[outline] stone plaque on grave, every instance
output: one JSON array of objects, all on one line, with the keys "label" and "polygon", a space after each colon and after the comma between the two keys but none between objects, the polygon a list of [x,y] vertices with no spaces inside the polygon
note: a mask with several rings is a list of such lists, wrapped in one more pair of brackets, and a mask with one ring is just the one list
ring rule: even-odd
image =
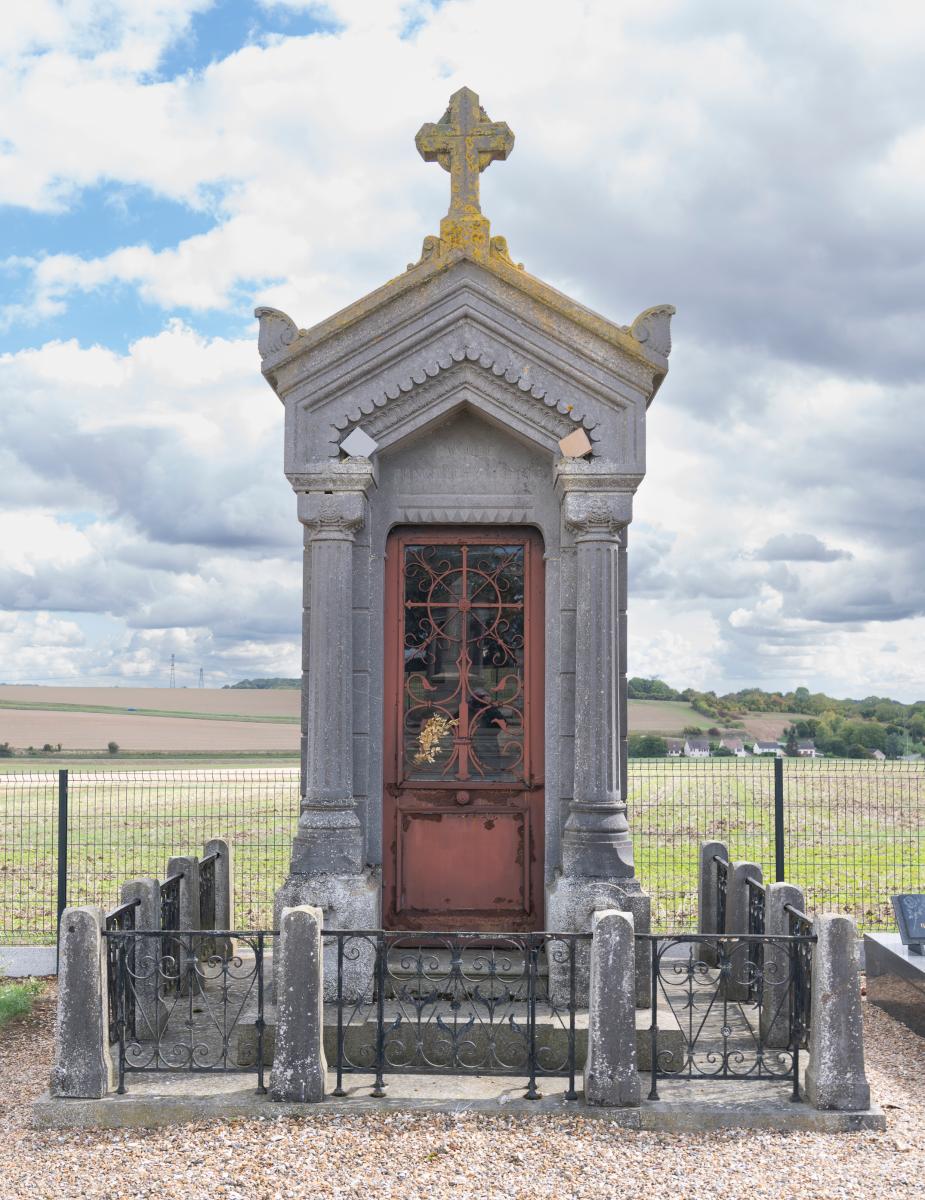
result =
[{"label": "stone plaque on grave", "polygon": [[612,322],[541,281],[511,257],[504,237],[492,236],[478,196],[480,172],[511,155],[515,137],[506,123],[490,120],[473,91],[461,88],[439,122],[424,124],[415,140],[421,156],[450,173],[450,208],[406,272],[309,330],[276,309],[258,308],[261,371],[285,407],[285,467],[304,530],[304,561],[301,809],[289,873],[277,903],[318,905],[328,928],[427,930],[589,930],[595,908],[630,909],[640,932],[648,929],[648,899],[635,875],[626,801],[626,557],[634,494],[645,473],[646,411],[669,368],[671,306],[649,307],[627,325]]},{"label": "stone plaque on grave", "polygon": [[912,954],[922,955],[925,942],[925,894],[904,894],[891,897],[893,907],[903,945],[907,946]]}]

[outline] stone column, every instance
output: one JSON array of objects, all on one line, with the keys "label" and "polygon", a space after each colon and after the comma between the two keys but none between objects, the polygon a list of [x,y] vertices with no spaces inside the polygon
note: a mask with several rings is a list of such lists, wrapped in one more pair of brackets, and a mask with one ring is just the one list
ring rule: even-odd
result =
[{"label": "stone column", "polygon": [[[791,1046],[791,990],[793,986],[793,971],[792,952],[787,943],[767,943],[764,948],[764,959],[762,977],[762,1004],[760,1016],[760,1037],[768,1048],[781,1049]],[[765,907],[765,933],[769,936],[789,936],[789,915],[784,906],[788,905],[805,912],[803,891],[797,886],[781,882],[768,884]]]},{"label": "stone column", "polygon": [[[748,933],[749,888],[746,881],[750,877],[761,883],[763,879],[761,866],[750,862],[730,862],[726,903],[726,916],[725,931],[727,935]],[[725,985],[725,995],[729,1001],[746,1001],[750,995],[748,942],[727,941],[722,948],[730,963],[730,972]]]},{"label": "stone column", "polygon": [[870,1091],[865,1072],[860,985],[855,923],[851,917],[839,915],[821,915],[813,921],[813,930],[817,938],[813,953],[809,1059],[805,1079],[805,1095],[810,1104],[819,1109],[846,1111],[858,1111],[870,1108]]},{"label": "stone column", "polygon": [[114,1083],[114,1070],[110,1052],[107,989],[107,961],[104,935],[104,911],[96,905],[64,909],[60,923],[57,1020],[55,1038],[55,1054],[50,1083],[51,1096],[64,1098],[95,1099],[105,1096]]},{"label": "stone column", "polygon": [[641,1098],[640,1082],[637,1070],[635,1004],[634,930],[632,914],[612,910],[594,913],[592,927],[593,938],[591,955],[588,1044],[584,1076],[585,1101],[590,1105],[613,1106],[637,1106]]},{"label": "stone column", "polygon": [[[633,490],[639,479],[596,474],[590,464],[563,462],[557,468],[557,483],[565,530],[573,536],[576,620],[575,645],[575,676],[574,777],[568,814],[562,831],[562,869],[549,888],[546,919],[551,930],[589,931],[594,910],[614,909],[632,912],[637,933],[650,931],[650,901],[635,878],[625,792],[626,589],[625,568],[626,527],[631,518]],[[637,1004],[648,1005],[650,986],[648,943],[640,943],[635,969]]]},{"label": "stone column", "polygon": [[573,796],[562,837],[562,862],[564,874],[611,880],[633,877],[634,868],[621,773],[620,681],[624,671],[620,643],[620,552],[626,520],[622,497],[571,492],[564,499],[565,523],[576,539],[575,758]]},{"label": "stone column", "polygon": [[[718,890],[718,866],[715,860],[717,857],[728,862],[728,851],[725,844],[715,841],[701,843],[698,885],[698,932],[705,934],[720,934],[725,932],[725,928],[720,928],[719,917]],[[717,951],[715,943],[705,942],[699,945],[699,958],[710,966],[715,966],[717,962]]]},{"label": "stone column", "polygon": [[175,856],[168,860],[165,879],[180,873],[178,937],[167,935],[165,942],[165,953],[175,958],[181,991],[186,994],[195,974],[195,964],[201,939],[188,936],[187,931],[200,929],[199,865],[197,856]]},{"label": "stone column", "polygon": [[270,1092],[272,1100],[295,1102],[320,1102],[324,1097],[326,1066],[323,1044],[322,957],[321,944],[322,912],[315,907],[284,908],[280,917],[280,935],[276,952],[275,977],[277,996],[277,1024]]},{"label": "stone column", "polygon": [[[127,948],[132,976],[130,983],[135,995],[135,1034],[138,1041],[152,1041],[163,1026],[165,1013],[161,998],[161,934],[137,936],[128,940]],[[120,900],[123,905],[136,899],[140,901],[135,910],[135,929],[139,932],[160,929],[160,893],[158,880],[151,878],[138,878],[122,884]]]},{"label": "stone column", "polygon": [[[215,866],[214,930],[227,931],[234,929],[233,903],[234,884],[232,852],[230,842],[222,838],[211,838],[203,845],[203,858],[215,853],[219,854]],[[225,938],[210,939],[212,953],[227,959],[233,954],[233,939]]]},{"label": "stone column", "polygon": [[355,534],[366,524],[367,492],[373,483],[372,469],[366,460],[352,459],[333,465],[330,478],[312,480],[321,489],[298,493],[298,513],[305,530],[302,717],[303,746],[300,814],[288,878],[276,897],[277,922],[284,907],[314,905],[322,908],[326,925],[332,929],[369,928],[379,925],[379,874],[366,867],[365,839],[354,794],[353,765],[353,567]]}]

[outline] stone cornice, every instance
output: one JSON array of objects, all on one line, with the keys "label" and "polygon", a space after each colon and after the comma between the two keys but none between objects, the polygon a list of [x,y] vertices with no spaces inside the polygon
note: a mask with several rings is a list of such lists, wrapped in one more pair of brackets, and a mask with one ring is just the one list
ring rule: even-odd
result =
[{"label": "stone cornice", "polygon": [[306,464],[300,472],[286,473],[290,483],[296,493],[346,494],[358,493],[365,497],[376,484],[376,467],[368,458],[352,457],[344,459],[328,459]]},{"label": "stone cornice", "polygon": [[670,351],[669,321],[675,310],[668,304],[645,309],[629,326],[618,325],[575,301],[513,263],[503,239],[492,239],[492,252],[480,262],[457,247],[445,248],[440,238],[427,238],[423,258],[401,275],[308,330],[298,329],[292,319],[278,309],[258,308],[255,313],[261,324],[261,335],[258,340],[264,374],[272,381],[275,372],[287,361],[358,324],[387,304],[466,261],[494,276],[535,302],[598,337],[655,371],[655,390],[668,370],[667,356]]}]

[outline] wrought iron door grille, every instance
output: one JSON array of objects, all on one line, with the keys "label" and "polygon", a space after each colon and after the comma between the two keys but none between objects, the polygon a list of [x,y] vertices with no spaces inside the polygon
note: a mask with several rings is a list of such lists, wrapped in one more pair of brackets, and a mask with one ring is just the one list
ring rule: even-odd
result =
[{"label": "wrought iron door grille", "polygon": [[579,961],[588,962],[591,934],[414,933],[381,931],[347,932],[324,931],[326,977],[336,985],[325,996],[335,1002],[337,1025],[335,1064],[337,1083],[334,1095],[344,1095],[343,1077],[348,1074],[373,1075],[373,1097],[383,1097],[387,1074],[525,1076],[527,1099],[540,1098],[536,1080],[543,1076],[568,1077],[567,1099],[576,1100],[576,984]]},{"label": "wrought iron door grille", "polygon": [[[711,935],[701,933],[675,936],[637,935],[637,940],[652,943],[651,1080],[649,1099],[658,1099],[658,1079],[753,1080],[792,1082],[792,1100],[799,1100],[800,1052],[806,1045],[808,974],[813,936]],[[665,1049],[659,1042],[659,1000],[668,1005],[681,1031],[681,1048]],[[704,961],[704,946],[712,949],[716,964]]]}]

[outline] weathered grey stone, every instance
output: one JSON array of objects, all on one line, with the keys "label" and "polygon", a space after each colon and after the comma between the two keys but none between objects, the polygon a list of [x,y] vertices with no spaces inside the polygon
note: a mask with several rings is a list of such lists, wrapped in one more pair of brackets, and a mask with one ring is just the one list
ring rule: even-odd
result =
[{"label": "weathered grey stone", "polygon": [[[451,148],[466,145],[476,98],[464,89],[454,99],[448,116],[425,136],[426,152],[437,155],[469,200],[455,203],[408,272],[307,331],[276,309],[259,308],[261,370],[286,408],[285,472],[298,497],[305,534],[303,602],[303,802],[292,862],[293,889],[314,878],[358,876],[395,851],[382,826],[384,682],[384,566],[389,530],[410,525],[530,526],[541,531],[545,549],[544,694],[545,881],[548,888],[561,872],[578,880],[633,881],[625,792],[626,532],[633,494],[644,476],[646,408],[668,370],[670,306],[647,308],[630,326],[617,325],[576,304],[517,266],[472,199],[479,174]],[[343,439],[360,426],[379,445],[372,460],[340,457]],[[560,461],[558,442],[576,430],[584,430],[592,445],[591,459]]]},{"label": "weathered grey stone", "polygon": [[[635,879],[624,879],[618,884],[603,880],[583,879],[560,874],[549,888],[547,898],[547,925],[551,932],[591,932],[594,912],[615,910],[632,913],[635,932],[641,934],[650,932],[651,914],[650,896],[643,892]],[[635,994],[637,1007],[649,1007],[651,996],[651,944],[642,940],[635,945]],[[580,943],[576,955],[576,1000],[581,1007],[587,1005],[589,997],[590,973],[590,952],[586,944]],[[549,985],[551,997],[556,1004],[567,1003],[570,987],[568,963],[549,962]]]},{"label": "weathered grey stone", "polygon": [[[324,930],[374,930],[379,928],[380,916],[381,878],[378,871],[368,869],[362,873],[345,875],[319,874],[304,876],[291,875],[276,893],[274,908],[274,928],[279,929],[283,913],[287,907],[314,907],[321,911]],[[343,965],[343,998],[354,1002],[371,993],[376,951],[371,943],[357,942],[350,947],[357,955],[345,958]],[[333,939],[323,939],[324,999],[331,1001],[337,997],[337,962],[336,945]]]},{"label": "weathered grey stone", "polygon": [[[707,934],[721,934],[725,932],[725,927],[720,927],[719,903],[717,886],[718,882],[718,865],[714,859],[718,857],[728,862],[728,850],[725,844],[717,841],[708,841],[701,844],[700,853],[698,883],[698,931]],[[702,961],[712,966],[716,966],[717,956],[715,943],[704,942],[700,944],[699,955]]]},{"label": "weathered grey stone", "polygon": [[[215,875],[214,930],[232,930],[234,926],[233,906],[234,884],[233,854],[231,844],[226,838],[212,838],[205,842],[203,849],[203,857],[207,857],[213,853],[218,853],[218,858],[215,864]],[[211,952],[227,959],[233,952],[232,940],[227,938],[212,938],[211,943]]]},{"label": "weathered grey stone", "polygon": [[817,939],[813,954],[809,1060],[805,1078],[805,1095],[810,1104],[819,1109],[846,1111],[866,1110],[870,1105],[870,1090],[865,1072],[860,984],[855,921],[849,916],[824,914],[813,920],[813,931]]},{"label": "weathered grey stone", "polygon": [[[785,944],[767,943],[764,948],[762,978],[762,1003],[760,1017],[760,1036],[768,1048],[786,1048],[791,1042],[790,1017],[790,991],[793,985],[793,951]],[[797,886],[782,882],[768,884],[765,902],[765,935],[787,936],[789,932],[789,916],[785,906],[790,905],[803,912],[805,901],[802,890]]]},{"label": "weathered grey stone", "polygon": [[[749,889],[746,880],[751,877],[761,883],[763,879],[761,867],[752,862],[735,862],[730,864],[726,905],[725,934],[748,934]],[[728,942],[725,948],[730,960],[730,973],[725,982],[725,995],[728,1000],[744,1001],[748,998],[750,990],[750,975],[747,942]]]},{"label": "weathered grey stone", "polygon": [[[130,955],[131,984],[135,997],[136,1038],[141,1041],[152,1040],[163,1027],[166,1014],[160,995],[162,978],[160,973],[161,939],[159,935],[150,937],[140,936],[126,940],[126,953]],[[140,878],[125,882],[121,887],[120,900],[123,905],[134,900],[140,901],[135,910],[135,930],[160,930],[160,893],[158,879]]]},{"label": "weathered grey stone", "polygon": [[640,1104],[641,1092],[636,1057],[635,982],[635,943],[632,913],[607,910],[594,913],[592,928],[593,939],[591,952],[588,1047],[584,1073],[585,1100],[590,1105],[613,1106],[634,1106]]},{"label": "weathered grey stone", "polygon": [[[173,856],[168,861],[165,878],[181,874],[179,889],[179,932],[201,929],[199,874],[199,865],[197,856]],[[191,951],[194,958],[198,956],[200,949],[199,939],[179,937],[166,940],[164,945],[165,953],[175,957],[181,983],[181,990],[186,992],[189,984],[190,958]]]},{"label": "weathered grey stone", "polygon": [[95,905],[64,909],[60,923],[57,1019],[55,1037],[55,1054],[50,1083],[52,1097],[95,1099],[105,1096],[114,1083],[114,1070],[109,1048],[109,1030],[107,992],[107,963],[103,933],[105,917],[102,908]]},{"label": "weathered grey stone", "polygon": [[282,909],[279,928],[280,932],[274,959],[274,970],[277,992],[277,1018],[275,1052],[270,1088],[271,1099],[283,1102],[318,1102],[324,1099],[326,1065],[323,1042],[322,964],[321,941],[322,912],[308,905]]}]

